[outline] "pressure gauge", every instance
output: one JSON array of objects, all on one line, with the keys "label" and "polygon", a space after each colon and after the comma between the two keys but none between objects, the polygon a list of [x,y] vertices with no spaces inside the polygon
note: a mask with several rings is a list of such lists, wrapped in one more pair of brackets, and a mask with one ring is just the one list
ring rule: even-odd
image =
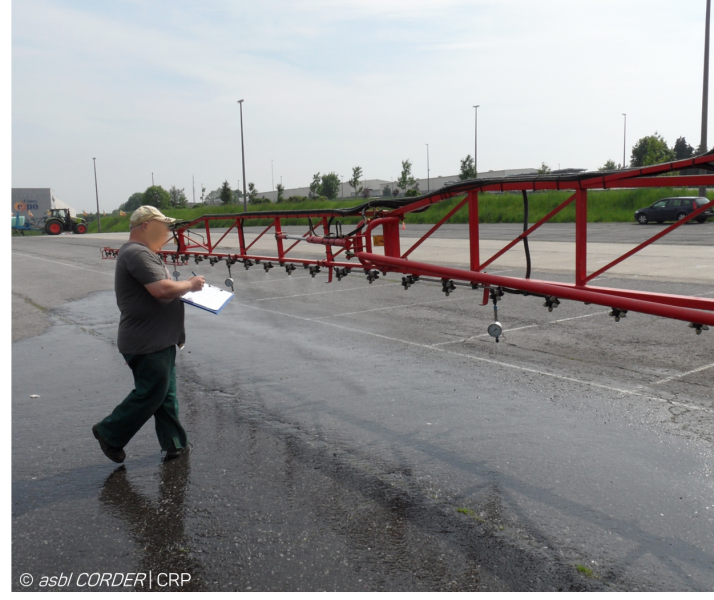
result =
[{"label": "pressure gauge", "polygon": [[174,269],[173,276],[177,281],[179,279],[180,275],[179,271]]},{"label": "pressure gauge", "polygon": [[234,280],[231,278],[227,278],[224,283],[225,283],[226,286],[231,288],[232,290],[233,288]]},{"label": "pressure gauge", "polygon": [[488,334],[495,338],[497,343],[503,332],[502,325],[498,322],[494,322],[488,326]]}]

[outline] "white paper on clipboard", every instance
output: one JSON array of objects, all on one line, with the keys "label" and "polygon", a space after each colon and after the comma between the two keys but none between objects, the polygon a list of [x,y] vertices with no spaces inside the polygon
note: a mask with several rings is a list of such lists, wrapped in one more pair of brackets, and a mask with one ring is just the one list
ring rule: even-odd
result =
[{"label": "white paper on clipboard", "polygon": [[193,305],[213,313],[218,314],[233,297],[233,293],[211,285],[205,284],[201,291],[188,292],[181,297],[181,300],[188,304]]}]

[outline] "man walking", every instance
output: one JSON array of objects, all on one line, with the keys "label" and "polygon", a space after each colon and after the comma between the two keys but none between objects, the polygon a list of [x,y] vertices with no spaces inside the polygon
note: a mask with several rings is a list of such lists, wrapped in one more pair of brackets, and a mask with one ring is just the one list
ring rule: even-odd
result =
[{"label": "man walking", "polygon": [[153,206],[141,206],[130,216],[130,240],[120,248],[115,271],[115,289],[117,304],[121,313],[118,334],[118,348],[133,373],[135,389],[104,419],[91,428],[105,455],[119,464],[125,460],[124,447],[146,422],[153,416],[158,440],[162,450],[166,452],[164,460],[177,458],[187,451],[187,435],[179,420],[176,388],[175,365],[176,346],[182,347],[185,341],[184,318],[184,303],[179,299],[185,292],[202,290],[205,278],[197,276],[185,281],[173,281],[158,253],[169,237],[169,224],[176,220],[165,216]]}]

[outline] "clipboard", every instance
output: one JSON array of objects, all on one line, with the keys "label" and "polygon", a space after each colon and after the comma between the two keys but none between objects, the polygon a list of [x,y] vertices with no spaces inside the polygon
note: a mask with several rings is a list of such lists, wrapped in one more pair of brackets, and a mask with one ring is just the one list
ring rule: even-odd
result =
[{"label": "clipboard", "polygon": [[181,300],[185,303],[218,315],[222,310],[234,296],[233,293],[218,287],[205,283],[203,289],[199,291],[189,292],[181,296]]}]

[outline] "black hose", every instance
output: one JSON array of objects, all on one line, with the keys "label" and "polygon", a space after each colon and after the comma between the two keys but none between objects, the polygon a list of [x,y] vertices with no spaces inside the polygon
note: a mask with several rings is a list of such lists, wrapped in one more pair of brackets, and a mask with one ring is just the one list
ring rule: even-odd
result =
[{"label": "black hose", "polygon": [[[529,279],[531,272],[531,259],[529,249],[529,244],[527,236],[523,238],[524,249],[526,258],[526,270],[525,279]],[[529,211],[529,204],[527,192],[526,190],[522,190],[523,201],[524,205],[524,210],[523,233],[527,231],[528,227]]]}]

